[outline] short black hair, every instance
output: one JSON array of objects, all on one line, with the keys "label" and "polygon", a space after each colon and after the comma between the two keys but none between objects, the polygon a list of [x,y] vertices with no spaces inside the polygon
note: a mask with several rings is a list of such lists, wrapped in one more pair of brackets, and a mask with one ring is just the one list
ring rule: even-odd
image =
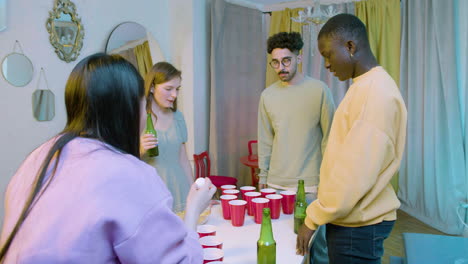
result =
[{"label": "short black hair", "polygon": [[292,52],[299,52],[302,48],[304,44],[301,35],[297,32],[281,32],[269,37],[269,38],[267,42],[267,50],[270,55],[274,49],[278,48],[282,49],[286,48],[290,50]]},{"label": "short black hair", "polygon": [[366,27],[362,21],[357,17],[353,15],[344,13],[334,16],[327,21],[321,29],[318,35],[318,40],[322,37],[344,38],[351,38],[356,41],[362,45],[369,45],[369,42],[367,34]]}]

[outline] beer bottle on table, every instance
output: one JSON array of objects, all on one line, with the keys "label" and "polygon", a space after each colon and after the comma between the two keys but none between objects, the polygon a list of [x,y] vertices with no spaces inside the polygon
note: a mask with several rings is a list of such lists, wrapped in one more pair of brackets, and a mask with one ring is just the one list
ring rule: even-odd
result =
[{"label": "beer bottle on table", "polygon": [[[151,113],[147,113],[147,117],[145,134],[153,134],[157,139],[157,133],[153,125],[152,119],[152,115]],[[155,147],[150,149],[147,151],[150,158],[151,157],[155,157],[159,155],[159,149],[157,144]]]},{"label": "beer bottle on table", "polygon": [[263,208],[263,214],[261,228],[260,237],[257,243],[257,264],[276,264],[276,243],[273,236],[271,220],[270,213],[270,208]]},{"label": "beer bottle on table", "polygon": [[307,205],[305,196],[304,181],[305,180],[299,180],[298,183],[298,187],[296,195],[296,199],[294,211],[294,231],[297,235],[299,229],[302,225],[306,216],[306,211]]}]

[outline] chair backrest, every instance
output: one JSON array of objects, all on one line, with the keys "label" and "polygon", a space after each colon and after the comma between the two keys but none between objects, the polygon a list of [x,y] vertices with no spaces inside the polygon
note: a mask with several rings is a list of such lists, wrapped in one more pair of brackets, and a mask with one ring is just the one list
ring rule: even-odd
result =
[{"label": "chair backrest", "polygon": [[248,141],[248,147],[249,155],[252,155],[253,154],[253,150],[252,146],[253,144],[257,144],[259,142],[256,140],[252,140]]},{"label": "chair backrest", "polygon": [[210,176],[210,161],[209,156],[207,151],[205,151],[199,154],[194,154],[195,172],[195,177],[197,178]]}]

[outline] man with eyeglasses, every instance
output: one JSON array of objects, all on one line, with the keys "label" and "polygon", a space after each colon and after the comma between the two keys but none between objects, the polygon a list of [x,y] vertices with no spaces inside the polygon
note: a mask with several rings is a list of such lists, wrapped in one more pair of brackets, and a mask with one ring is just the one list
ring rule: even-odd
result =
[{"label": "man with eyeglasses", "polygon": [[[278,75],[279,80],[268,87],[262,92],[259,104],[258,123],[258,152],[260,173],[259,174],[259,189],[269,187],[280,189],[296,191],[299,178],[304,180],[308,203],[316,199],[320,165],[322,160],[322,156],[325,150],[335,108],[331,93],[326,84],[321,81],[305,76],[297,70],[302,59],[300,51],[304,45],[300,34],[296,32],[282,32],[270,37],[267,42],[267,50],[271,55],[272,59],[269,64]],[[327,256],[324,261],[314,262],[327,263]]]}]

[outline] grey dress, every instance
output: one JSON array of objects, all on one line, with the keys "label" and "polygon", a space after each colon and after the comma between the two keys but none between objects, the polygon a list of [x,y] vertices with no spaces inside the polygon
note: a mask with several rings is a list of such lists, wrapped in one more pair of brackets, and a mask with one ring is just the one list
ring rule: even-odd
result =
[{"label": "grey dress", "polygon": [[174,200],[173,207],[174,211],[184,210],[186,200],[191,184],[180,162],[180,152],[182,144],[187,141],[187,127],[183,116],[181,112],[177,111],[174,114],[174,119],[168,130],[157,130],[159,149],[159,155],[156,157],[149,157],[146,155],[142,158],[149,164],[155,167],[158,173],[165,183],[172,194]]}]

